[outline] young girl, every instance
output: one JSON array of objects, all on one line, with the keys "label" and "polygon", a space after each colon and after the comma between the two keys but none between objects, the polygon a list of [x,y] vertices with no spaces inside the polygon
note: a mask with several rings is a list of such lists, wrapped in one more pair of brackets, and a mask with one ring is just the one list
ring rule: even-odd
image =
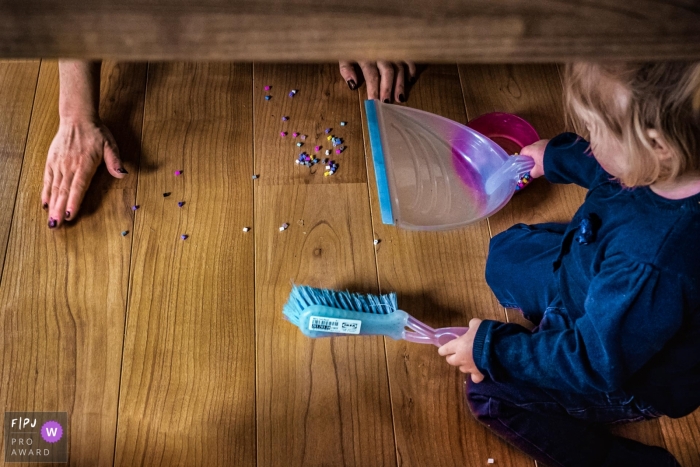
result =
[{"label": "young girl", "polygon": [[523,315],[538,326],[531,332],[517,324],[471,319],[469,332],[438,349],[447,362],[472,375],[467,390],[468,403],[476,418],[512,444],[544,464],[554,466],[662,466],[679,464],[667,450],[611,435],[604,424],[651,419],[664,415],[681,418],[700,406],[700,222],[700,63],[577,64],[567,66],[565,77],[566,104],[576,128],[590,139],[590,143],[572,132],[525,147],[521,153],[536,160],[531,177],[545,176],[552,183],[575,183],[589,189],[585,201],[569,224],[516,225],[492,239],[486,270],[487,281],[502,306],[522,309]]}]

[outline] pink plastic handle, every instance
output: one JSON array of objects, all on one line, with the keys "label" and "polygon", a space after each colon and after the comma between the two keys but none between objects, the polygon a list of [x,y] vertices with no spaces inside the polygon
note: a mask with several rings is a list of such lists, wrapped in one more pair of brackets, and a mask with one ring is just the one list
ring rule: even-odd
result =
[{"label": "pink plastic handle", "polygon": [[468,331],[468,327],[449,327],[435,329],[410,316],[407,324],[414,331],[408,331],[404,332],[404,339],[410,342],[426,344],[432,344],[439,347],[454,339],[463,335]]},{"label": "pink plastic handle", "polygon": [[496,138],[502,138],[513,142],[521,148],[532,144],[540,139],[536,130],[525,120],[515,115],[501,112],[494,112],[482,115],[468,122],[467,126],[487,137],[491,139]]}]

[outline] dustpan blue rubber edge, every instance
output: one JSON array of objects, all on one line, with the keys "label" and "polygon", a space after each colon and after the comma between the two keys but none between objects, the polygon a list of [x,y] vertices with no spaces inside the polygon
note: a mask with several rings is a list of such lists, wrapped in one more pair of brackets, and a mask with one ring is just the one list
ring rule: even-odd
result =
[{"label": "dustpan blue rubber edge", "polygon": [[377,115],[377,100],[365,100],[365,107],[368,125],[368,129],[376,182],[382,222],[386,225],[394,225],[392,209],[383,149],[382,145],[379,125]]}]

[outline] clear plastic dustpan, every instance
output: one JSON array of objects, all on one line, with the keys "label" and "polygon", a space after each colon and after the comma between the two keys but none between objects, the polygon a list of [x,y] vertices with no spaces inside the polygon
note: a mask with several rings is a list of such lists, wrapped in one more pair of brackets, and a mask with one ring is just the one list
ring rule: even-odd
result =
[{"label": "clear plastic dustpan", "polygon": [[[365,104],[382,220],[383,224],[394,224],[402,228],[414,230],[445,230],[457,228],[480,220],[498,211],[510,200],[516,190],[518,180],[534,166],[534,160],[525,156],[510,156],[493,140],[476,130],[437,115],[406,107],[382,103],[376,100],[367,100]],[[536,132],[527,122],[513,115],[497,113],[482,116],[470,123],[491,137],[509,140],[519,148],[539,140]]]}]

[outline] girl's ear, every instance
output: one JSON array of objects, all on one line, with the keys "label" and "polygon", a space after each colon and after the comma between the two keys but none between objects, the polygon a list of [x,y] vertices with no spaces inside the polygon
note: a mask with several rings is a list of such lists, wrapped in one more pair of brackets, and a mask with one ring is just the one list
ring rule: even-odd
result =
[{"label": "girl's ear", "polygon": [[665,139],[658,130],[654,129],[647,129],[647,136],[652,147],[652,149],[659,161],[669,160],[672,156],[672,151]]}]

